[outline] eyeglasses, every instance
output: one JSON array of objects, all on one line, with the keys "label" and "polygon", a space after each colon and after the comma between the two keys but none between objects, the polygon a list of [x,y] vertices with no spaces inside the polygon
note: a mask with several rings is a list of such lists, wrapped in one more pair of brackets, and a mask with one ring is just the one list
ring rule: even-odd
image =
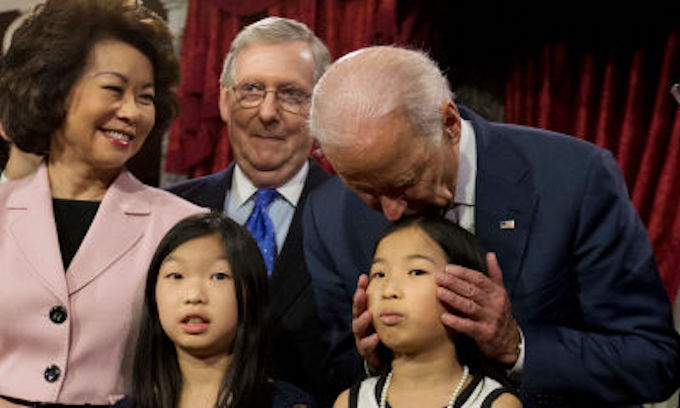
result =
[{"label": "eyeglasses", "polygon": [[243,83],[233,87],[237,101],[242,108],[252,108],[260,106],[268,93],[273,92],[280,107],[284,110],[291,113],[298,114],[306,107],[310,99],[310,94],[302,89],[289,85],[274,89],[268,89],[261,83]]}]

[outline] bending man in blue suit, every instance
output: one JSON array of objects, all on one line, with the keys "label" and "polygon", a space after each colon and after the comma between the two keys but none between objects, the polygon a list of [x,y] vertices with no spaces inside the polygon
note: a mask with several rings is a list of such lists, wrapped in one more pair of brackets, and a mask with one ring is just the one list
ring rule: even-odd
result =
[{"label": "bending man in blue suit", "polygon": [[[360,277],[352,311],[352,297],[359,274],[368,270],[372,245],[386,222],[414,212],[435,211],[474,232],[491,253],[487,257],[489,277],[451,264],[437,276],[439,298],[452,311],[441,316],[444,325],[473,337],[484,354],[506,367],[521,383],[524,406],[599,406],[634,404],[665,399],[677,388],[680,371],[680,342],[672,326],[669,304],[662,287],[646,232],[628,197],[624,180],[611,153],[576,138],[531,128],[490,123],[453,102],[447,81],[433,62],[422,53],[391,47],[371,47],[349,54],[332,65],[315,87],[310,116],[311,129],[344,184],[359,195],[346,190],[337,179],[329,180],[310,196],[305,211],[305,253],[318,300],[320,318],[330,327],[332,346],[331,364],[339,371],[357,372],[352,327],[358,350],[370,365],[376,365],[375,347],[380,339],[371,330],[370,316],[366,310],[366,276]],[[368,209],[359,198],[378,212]]]}]

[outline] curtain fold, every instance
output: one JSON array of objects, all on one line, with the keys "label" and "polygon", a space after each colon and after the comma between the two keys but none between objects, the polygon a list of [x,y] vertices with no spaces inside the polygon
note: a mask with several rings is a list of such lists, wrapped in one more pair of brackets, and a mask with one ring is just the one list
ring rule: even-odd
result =
[{"label": "curtain fold", "polygon": [[516,58],[509,71],[505,89],[505,121],[554,130],[588,140],[613,152],[624,174],[634,204],[647,228],[661,275],[670,300],[675,300],[680,286],[680,156],[680,108],[668,92],[672,81],[678,79],[680,47],[677,31],[671,31],[662,42],[627,47],[615,46],[605,49],[599,44],[590,48],[582,44],[548,43],[537,53]]}]

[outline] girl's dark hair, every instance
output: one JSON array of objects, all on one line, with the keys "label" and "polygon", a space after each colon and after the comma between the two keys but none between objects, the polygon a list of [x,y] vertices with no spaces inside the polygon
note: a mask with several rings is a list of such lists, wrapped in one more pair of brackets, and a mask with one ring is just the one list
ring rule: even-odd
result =
[{"label": "girl's dark hair", "polygon": [[46,156],[49,152],[51,135],[62,126],[66,113],[66,99],[71,89],[82,73],[94,44],[103,39],[115,39],[130,44],[151,60],[154,72],[155,103],[156,114],[154,126],[148,137],[160,137],[167,129],[176,115],[177,105],[174,89],[179,80],[179,65],[172,46],[172,38],[165,24],[156,14],[130,0],[47,0],[36,8],[23,24],[14,32],[11,45],[4,57],[0,73],[0,119],[7,133],[21,150]]},{"label": "girl's dark hair", "polygon": [[258,247],[246,229],[218,212],[190,216],[176,224],[162,239],[153,257],[148,272],[140,329],[133,366],[131,401],[131,406],[137,408],[174,408],[178,403],[182,384],[175,346],[162,329],[159,319],[155,291],[160,267],[165,258],[180,245],[195,238],[216,235],[221,239],[233,276],[238,308],[238,320],[233,348],[233,359],[223,377],[215,407],[271,407],[272,389],[269,381],[269,327],[270,323],[267,272]]},{"label": "girl's dark hair", "polygon": [[[414,227],[421,229],[434,241],[439,245],[447,257],[447,262],[487,274],[485,251],[474,235],[456,224],[440,216],[434,215],[422,215],[405,217],[391,225],[386,229],[376,245],[376,250],[378,244],[386,237],[398,231]],[[458,360],[463,365],[468,365],[472,373],[482,371],[486,374],[495,374],[495,369],[491,368],[482,355],[473,339],[461,333],[455,333],[455,344]],[[378,350],[380,358],[383,363],[391,363],[392,355],[391,351],[381,343]]]}]

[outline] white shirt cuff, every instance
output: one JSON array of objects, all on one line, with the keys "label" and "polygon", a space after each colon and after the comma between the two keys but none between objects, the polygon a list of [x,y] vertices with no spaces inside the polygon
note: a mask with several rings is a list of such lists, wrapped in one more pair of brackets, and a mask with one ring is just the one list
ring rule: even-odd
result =
[{"label": "white shirt cuff", "polygon": [[523,372],[525,357],[525,340],[522,329],[518,325],[518,329],[520,336],[520,344],[518,345],[519,351],[519,355],[517,360],[513,367],[506,372],[511,378],[515,379],[519,379]]}]

